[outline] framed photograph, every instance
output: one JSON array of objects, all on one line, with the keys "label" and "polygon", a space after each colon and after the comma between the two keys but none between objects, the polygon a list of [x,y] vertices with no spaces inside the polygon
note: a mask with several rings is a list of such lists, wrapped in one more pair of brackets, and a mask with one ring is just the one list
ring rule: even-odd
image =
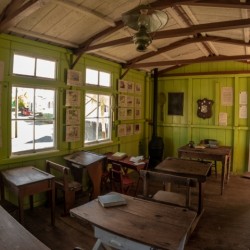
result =
[{"label": "framed photograph", "polygon": [[141,124],[134,124],[134,134],[140,134],[141,132]]},{"label": "framed photograph", "polygon": [[126,111],[126,118],[127,120],[131,120],[134,119],[134,109],[132,108],[127,108]]},{"label": "framed photograph", "polygon": [[120,94],[122,95],[118,95],[118,106],[121,107],[126,107],[127,105],[127,96],[125,95]]},{"label": "framed photograph", "polygon": [[67,73],[67,85],[76,86],[81,86],[83,85],[82,72],[77,71],[73,70],[68,70]]},{"label": "framed photograph", "polygon": [[133,124],[126,124],[126,136],[131,135],[133,135]]},{"label": "framed photograph", "polygon": [[142,93],[142,85],[139,83],[135,83],[134,90],[135,94],[137,94],[141,95]]},{"label": "framed photograph", "polygon": [[140,97],[135,97],[134,100],[134,107],[137,108],[141,108],[142,106],[142,98]]},{"label": "framed photograph", "polygon": [[139,108],[135,108],[135,112],[134,117],[136,119],[142,119],[142,110]]},{"label": "framed photograph", "polygon": [[127,114],[127,109],[125,108],[118,108],[118,120],[126,120]]},{"label": "framed photograph", "polygon": [[126,124],[120,124],[118,125],[118,129],[117,133],[118,137],[121,137],[126,136]]},{"label": "framed photograph", "polygon": [[134,82],[129,82],[128,80],[127,85],[127,92],[132,93],[134,93]]},{"label": "framed photograph", "polygon": [[178,93],[168,93],[168,115],[178,115],[182,116],[183,114],[183,109],[184,97],[184,93],[182,92]]},{"label": "framed photograph", "polygon": [[66,126],[66,140],[67,142],[71,142],[80,141],[80,126]]},{"label": "framed photograph", "polygon": [[118,80],[118,91],[121,92],[127,92],[127,82],[123,80]]},{"label": "framed photograph", "polygon": [[80,124],[80,109],[67,109],[66,112],[66,125],[75,125]]},{"label": "framed photograph", "polygon": [[72,106],[79,107],[81,103],[80,96],[80,91],[74,90],[66,90],[66,106]]},{"label": "framed photograph", "polygon": [[126,107],[134,107],[134,96],[129,96],[129,94],[126,98]]}]

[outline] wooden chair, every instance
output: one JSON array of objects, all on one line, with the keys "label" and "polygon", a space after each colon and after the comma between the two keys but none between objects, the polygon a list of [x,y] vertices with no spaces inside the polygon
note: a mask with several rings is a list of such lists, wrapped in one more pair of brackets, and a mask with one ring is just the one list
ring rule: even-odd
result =
[{"label": "wooden chair", "polygon": [[118,192],[125,194],[128,194],[131,188],[134,184],[134,180],[130,178],[128,174],[124,172],[124,171],[121,164],[116,163],[112,163],[112,166],[109,171],[110,171],[110,179],[112,190]]},{"label": "wooden chair", "polygon": [[[140,175],[143,180],[143,198],[150,199],[160,202],[173,205],[189,208],[191,208],[191,188],[196,182],[196,180],[190,178],[179,176],[162,173],[153,171],[140,170]],[[171,183],[171,185],[178,185],[178,188],[182,187],[182,191],[184,186],[184,192],[179,193],[175,191],[158,190],[158,191],[151,196],[149,196],[149,192],[150,184],[156,183],[155,184],[156,185],[159,183]]]},{"label": "wooden chair", "polygon": [[78,182],[71,180],[70,169],[67,167],[51,161],[47,160],[46,163],[46,171],[51,174],[55,174],[55,183],[56,195],[58,189],[62,191],[63,191],[64,197],[64,215],[68,215],[69,214],[69,210],[73,207],[75,200],[75,194],[76,192],[81,190],[82,189],[82,185]]}]

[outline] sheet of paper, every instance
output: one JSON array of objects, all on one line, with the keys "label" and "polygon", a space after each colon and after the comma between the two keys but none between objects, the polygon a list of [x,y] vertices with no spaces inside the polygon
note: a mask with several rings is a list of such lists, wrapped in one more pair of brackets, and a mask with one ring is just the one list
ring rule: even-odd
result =
[{"label": "sheet of paper", "polygon": [[221,105],[226,106],[232,106],[233,104],[233,91],[232,87],[222,87],[221,92]]},{"label": "sheet of paper", "polygon": [[246,105],[247,103],[247,91],[242,91],[241,93],[240,91],[239,98],[239,104],[242,105]]},{"label": "sheet of paper", "polygon": [[219,125],[222,126],[227,126],[227,113],[222,112],[220,113],[219,114]]},{"label": "sheet of paper", "polygon": [[248,118],[247,117],[247,105],[240,105],[239,110],[239,118],[244,119]]}]

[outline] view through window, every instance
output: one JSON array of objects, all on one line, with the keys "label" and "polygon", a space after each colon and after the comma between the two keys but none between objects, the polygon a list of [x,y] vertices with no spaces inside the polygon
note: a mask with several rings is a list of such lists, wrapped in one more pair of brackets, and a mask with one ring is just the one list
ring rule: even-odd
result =
[{"label": "view through window", "polygon": [[51,148],[55,147],[55,91],[47,89],[32,88],[13,86],[12,89],[12,99],[11,132],[12,152],[13,154],[28,151],[34,152]]}]

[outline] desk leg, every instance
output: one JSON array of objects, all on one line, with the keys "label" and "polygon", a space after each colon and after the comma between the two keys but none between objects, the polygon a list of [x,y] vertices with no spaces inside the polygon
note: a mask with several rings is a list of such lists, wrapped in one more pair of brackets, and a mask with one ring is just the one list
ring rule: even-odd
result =
[{"label": "desk leg", "polygon": [[51,200],[50,199],[51,207],[51,223],[53,227],[55,224],[55,184],[54,180],[55,179],[51,180],[51,191],[49,191],[50,193],[50,198]]},{"label": "desk leg", "polygon": [[92,182],[93,188],[93,192],[91,198],[91,199],[95,199],[96,198],[100,195],[101,185],[102,171],[103,165],[102,161],[100,161],[87,167],[87,170],[90,178]]},{"label": "desk leg", "polygon": [[226,178],[226,184],[229,180],[231,167],[231,157],[232,156],[228,155],[226,157],[226,165],[227,169]]},{"label": "desk leg", "polygon": [[204,194],[204,190],[205,182],[203,183],[199,182],[198,185],[199,183],[199,192],[198,196],[199,194],[198,201],[198,212],[197,210],[198,215],[202,213],[203,209]]},{"label": "desk leg", "polygon": [[33,195],[30,195],[29,198],[30,205],[30,209],[33,210]]},{"label": "desk leg", "polygon": [[23,197],[24,199],[22,192],[19,192],[18,195],[18,203],[19,209],[18,207],[19,211],[19,218],[20,224],[24,225],[22,224],[24,224],[24,214],[23,201]]},{"label": "desk leg", "polygon": [[225,180],[225,170],[227,162],[227,156],[223,157],[222,163],[222,167],[221,180],[221,195],[223,195],[224,186]]}]

